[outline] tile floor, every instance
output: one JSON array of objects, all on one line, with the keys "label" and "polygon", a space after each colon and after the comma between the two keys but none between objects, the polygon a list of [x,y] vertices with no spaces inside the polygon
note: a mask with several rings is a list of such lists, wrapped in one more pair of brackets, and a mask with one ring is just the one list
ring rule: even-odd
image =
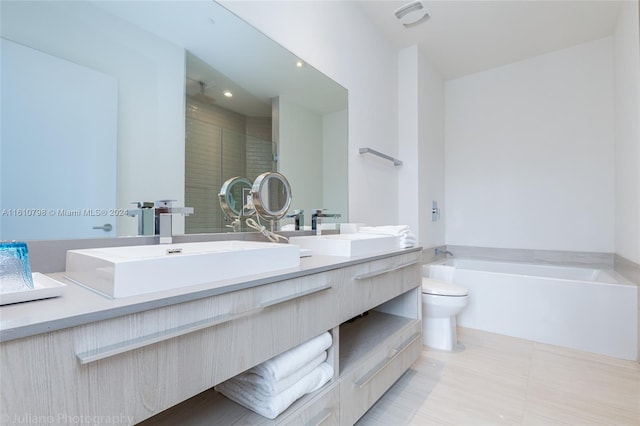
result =
[{"label": "tile floor", "polygon": [[425,349],[421,357],[412,367],[356,425],[363,426],[444,425],[525,425],[529,426],[568,425],[640,426],[640,363],[633,362],[481,331],[459,328],[458,338],[466,347],[464,351],[448,353]]}]

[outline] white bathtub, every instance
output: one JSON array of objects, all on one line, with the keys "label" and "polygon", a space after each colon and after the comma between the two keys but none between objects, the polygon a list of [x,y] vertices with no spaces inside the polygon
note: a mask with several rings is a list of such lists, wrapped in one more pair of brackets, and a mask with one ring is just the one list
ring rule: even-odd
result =
[{"label": "white bathtub", "polygon": [[638,287],[614,273],[598,269],[459,259],[448,260],[446,265],[425,265],[424,274],[437,279],[451,281],[469,289],[469,304],[457,317],[458,325],[502,334],[631,360],[637,360]]}]

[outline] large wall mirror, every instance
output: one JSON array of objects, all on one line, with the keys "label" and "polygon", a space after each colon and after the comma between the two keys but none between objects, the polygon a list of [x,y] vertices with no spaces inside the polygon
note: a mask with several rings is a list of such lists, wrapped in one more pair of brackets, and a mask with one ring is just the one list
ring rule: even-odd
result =
[{"label": "large wall mirror", "polygon": [[2,46],[0,185],[0,239],[32,240],[128,236],[137,234],[137,219],[124,213],[138,203],[166,199],[177,200],[176,206],[195,207],[194,215],[174,218],[174,233],[230,232],[217,198],[224,181],[238,175],[252,181],[263,172],[278,171],[290,181],[294,196],[290,208],[308,211],[322,207],[347,219],[347,93],[345,89],[213,1],[0,1],[0,31]]}]

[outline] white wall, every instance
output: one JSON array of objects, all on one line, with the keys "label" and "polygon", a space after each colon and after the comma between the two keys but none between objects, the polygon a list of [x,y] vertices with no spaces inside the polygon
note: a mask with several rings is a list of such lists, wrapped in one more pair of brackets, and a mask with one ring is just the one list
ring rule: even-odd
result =
[{"label": "white wall", "polygon": [[418,239],[418,244],[426,248],[445,244],[444,214],[436,223],[432,221],[431,210],[433,201],[437,201],[441,209],[444,205],[444,80],[425,55],[414,45],[399,51],[399,76],[398,80],[399,94],[399,155],[404,164],[399,170],[399,223],[410,225]]},{"label": "white wall", "polygon": [[445,119],[446,149],[446,244],[492,247],[604,252],[614,252],[614,143],[612,38],[595,41],[447,82]]},{"label": "white wall", "polygon": [[[425,55],[420,55],[419,60],[419,91],[421,102],[419,156],[420,160],[419,179],[420,244],[425,248],[443,245],[445,244],[446,207],[445,198],[445,81]],[[431,213],[432,206],[432,201],[437,201],[441,212],[440,220],[433,222]]]},{"label": "white wall", "polygon": [[615,214],[615,253],[633,262],[640,263],[640,43],[638,2],[623,2],[614,37],[615,79],[615,159],[615,191],[616,197]]},{"label": "white wall", "polygon": [[223,1],[221,3],[273,39],[349,90],[349,219],[354,222],[364,222],[371,225],[398,224],[398,174],[393,164],[369,155],[360,155],[357,148],[368,147],[397,157],[397,51],[360,10],[356,2],[337,2],[315,1],[296,2],[264,1]]},{"label": "white wall", "polygon": [[420,134],[420,125],[422,112],[419,88],[419,51],[416,45],[400,50],[398,57],[398,120],[399,128],[398,132],[399,144],[398,157],[404,164],[396,170],[399,176],[398,188],[399,202],[399,223],[410,226],[418,239],[418,243],[422,244],[421,238],[420,215],[419,207],[420,187],[419,173],[421,167],[419,154]]}]

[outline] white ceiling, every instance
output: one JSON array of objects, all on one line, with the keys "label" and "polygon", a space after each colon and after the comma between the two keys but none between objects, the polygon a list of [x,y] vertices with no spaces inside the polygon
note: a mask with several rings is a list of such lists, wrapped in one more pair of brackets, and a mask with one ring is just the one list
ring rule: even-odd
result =
[{"label": "white ceiling", "polygon": [[411,0],[396,1],[362,1],[358,3],[375,24],[379,26],[398,47],[402,48],[417,44],[440,71],[445,79],[455,78],[504,65],[549,52],[605,37],[613,33],[620,3],[612,0],[607,1],[511,0],[493,1],[423,0],[423,4],[431,16],[429,20],[412,28],[405,28],[395,17],[393,12]]},{"label": "white ceiling", "polygon": [[[287,96],[289,101],[321,114],[345,109],[347,104],[347,91],[311,66],[295,67],[297,57],[242,20],[222,5],[212,1],[109,1],[95,0],[94,5],[188,51],[186,90],[188,95],[203,95],[219,106],[252,117],[272,116],[272,97]],[[225,98],[222,93],[226,89],[233,92],[233,99]],[[204,91],[201,92],[200,80],[204,83]]]}]

